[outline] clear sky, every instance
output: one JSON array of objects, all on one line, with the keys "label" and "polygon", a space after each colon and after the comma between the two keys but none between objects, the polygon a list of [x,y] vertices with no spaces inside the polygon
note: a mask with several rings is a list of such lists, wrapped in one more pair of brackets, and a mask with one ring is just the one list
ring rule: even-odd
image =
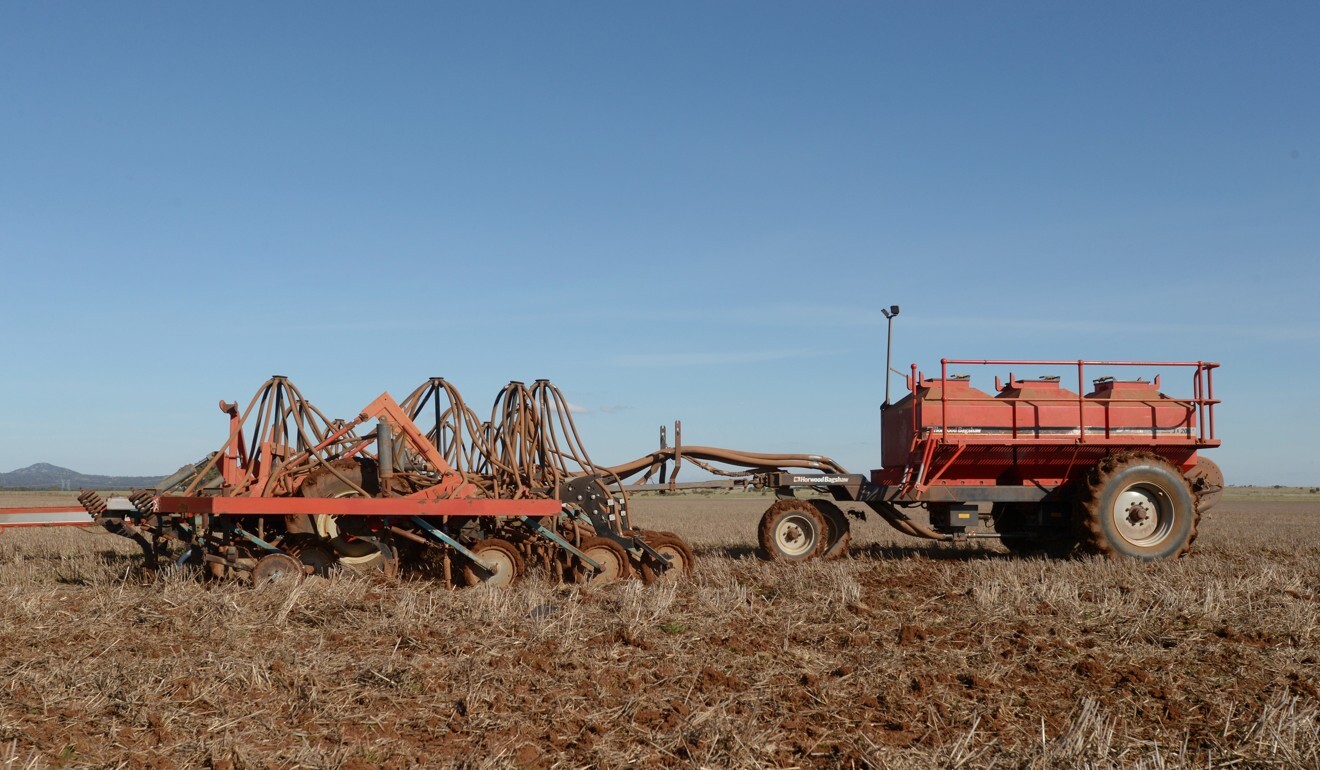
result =
[{"label": "clear sky", "polygon": [[1220,448],[1213,453],[1232,483],[1320,484],[1320,4],[1312,2],[756,3],[0,3],[0,321],[0,471],[45,461],[96,474],[163,474],[220,446],[226,429],[217,400],[246,400],[270,373],[288,374],[322,410],[349,417],[384,389],[401,396],[432,374],[449,377],[482,412],[506,380],[550,377],[585,411],[578,422],[597,461],[621,462],[654,448],[659,424],[682,418],[687,443],[830,454],[854,471],[878,467],[885,306],[900,304],[894,363],[937,371],[939,357],[1219,360]]}]

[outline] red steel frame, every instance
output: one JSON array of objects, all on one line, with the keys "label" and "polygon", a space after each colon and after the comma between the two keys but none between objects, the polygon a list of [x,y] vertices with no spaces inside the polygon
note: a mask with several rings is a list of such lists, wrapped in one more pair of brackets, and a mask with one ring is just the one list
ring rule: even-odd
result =
[{"label": "red steel frame", "polygon": [[245,516],[284,515],[389,516],[551,516],[561,512],[562,502],[552,499],[475,499],[471,498],[431,499],[416,497],[371,498],[231,497],[184,497],[167,496],[158,498],[158,511],[162,513],[240,515]]},{"label": "red steel frame", "polygon": [[[271,479],[270,463],[261,463],[255,468],[250,468],[237,408],[226,404],[230,420],[230,438],[219,455],[218,468],[227,488],[242,488],[259,491],[245,496],[160,496],[156,502],[156,511],[168,514],[211,514],[253,516],[309,515],[370,516],[477,516],[504,517],[557,515],[563,504],[556,499],[491,499],[474,497],[482,491],[456,472],[391,396],[384,392],[360,412],[354,420],[345,423],[303,454],[312,455],[340,441],[359,425],[373,418],[388,424],[392,433],[400,436],[434,468],[441,480],[434,485],[408,496],[368,498],[306,498],[294,496],[261,496]],[[375,439],[365,438],[340,458],[351,458],[362,451]],[[262,457],[272,457],[271,447],[263,446]],[[250,476],[255,477],[254,484],[244,485]]]},{"label": "red steel frame", "polygon": [[[969,448],[1072,446],[1076,448],[1059,478],[1032,478],[1033,483],[1056,486],[1067,481],[1074,472],[1076,456],[1082,447],[1151,446],[1156,449],[1183,450],[1193,459],[1198,449],[1216,447],[1221,443],[1215,434],[1214,406],[1220,402],[1213,395],[1213,370],[1220,364],[1211,362],[1164,362],[1073,360],[952,359],[942,358],[941,363],[939,399],[928,402],[940,404],[940,425],[923,427],[921,423],[922,402],[916,397],[923,380],[914,363],[907,383],[912,396],[912,420],[908,459],[897,482],[904,495],[921,495],[932,486],[997,486],[993,480],[965,478],[945,478],[946,473],[957,477],[957,462]],[[1011,405],[1013,420],[1007,434],[968,434],[949,431],[949,404],[961,402],[984,402],[983,398],[949,397],[948,365],[969,366],[1075,366],[1077,374],[1077,435],[1043,437],[1035,434],[1041,426],[1032,426],[1032,436],[1019,435],[1017,403],[1039,403],[1038,399],[1027,397],[995,397],[995,403]],[[1195,435],[1158,434],[1146,436],[1112,435],[1110,415],[1112,405],[1128,403],[1150,404],[1151,398],[1086,398],[1086,371],[1087,367],[1193,368],[1193,397],[1168,399],[1168,405],[1184,405],[1196,415]],[[1088,407],[1105,409],[1105,423],[1102,435],[1087,432],[1086,413]],[[871,472],[875,483],[893,483],[896,469],[888,468]],[[938,450],[947,446],[952,452],[933,468]]]},{"label": "red steel frame", "polygon": [[[1016,423],[1010,437],[1015,442],[1050,444],[1065,443],[1105,443],[1132,444],[1131,437],[1116,437],[1109,435],[1107,419],[1105,436],[1098,439],[1086,434],[1085,409],[1087,404],[1104,406],[1107,412],[1111,405],[1123,403],[1149,403],[1149,398],[1121,398],[1087,399],[1084,395],[1086,389],[1085,366],[1110,366],[1159,368],[1196,367],[1193,378],[1194,396],[1190,399],[1171,399],[1176,403],[1184,403],[1197,407],[1198,437],[1192,442],[1195,446],[1206,448],[1219,446],[1221,442],[1215,437],[1214,406],[1221,402],[1213,398],[1212,370],[1220,364],[1209,362],[1144,362],[1065,360],[997,360],[941,359],[941,440],[947,443],[1002,443],[1003,436],[989,436],[978,442],[975,437],[960,436],[951,441],[948,436],[948,401],[973,400],[948,397],[948,365],[1063,366],[1075,366],[1077,371],[1078,436],[1053,439],[1018,436]],[[1139,443],[1163,443],[1185,445],[1189,442],[1176,436],[1154,436]],[[912,365],[911,390],[915,393],[919,381],[916,363]],[[918,410],[913,409],[913,436],[919,434]],[[997,399],[1004,403],[1028,402],[1032,399],[1014,398]]]}]

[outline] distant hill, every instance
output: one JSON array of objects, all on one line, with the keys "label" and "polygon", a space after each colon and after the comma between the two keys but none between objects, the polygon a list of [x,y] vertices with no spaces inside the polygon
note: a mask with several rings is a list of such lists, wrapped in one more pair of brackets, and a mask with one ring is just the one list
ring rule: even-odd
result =
[{"label": "distant hill", "polygon": [[76,490],[80,488],[124,490],[136,487],[153,487],[162,477],[112,476],[82,474],[76,471],[46,463],[39,463],[6,473],[0,473],[0,488],[51,489],[61,489]]}]

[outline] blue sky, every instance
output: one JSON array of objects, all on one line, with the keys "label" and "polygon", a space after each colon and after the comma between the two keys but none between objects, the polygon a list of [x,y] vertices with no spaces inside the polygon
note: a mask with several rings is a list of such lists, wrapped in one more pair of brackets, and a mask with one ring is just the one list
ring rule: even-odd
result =
[{"label": "blue sky", "polygon": [[448,376],[481,411],[506,380],[550,377],[587,411],[578,421],[597,460],[620,462],[653,448],[659,424],[682,418],[687,443],[829,454],[856,471],[878,466],[885,306],[901,304],[894,359],[932,371],[946,357],[1218,360],[1221,448],[1213,453],[1233,483],[1320,484],[1320,412],[1313,396],[1320,373],[1320,45],[1320,6],[1313,3],[699,3],[84,4],[56,2],[0,4],[0,262],[4,267],[0,471],[45,461],[97,473],[164,473],[219,446],[225,433],[218,399],[245,400],[270,373],[288,374],[324,411],[348,417],[384,389],[401,396],[430,375]]}]

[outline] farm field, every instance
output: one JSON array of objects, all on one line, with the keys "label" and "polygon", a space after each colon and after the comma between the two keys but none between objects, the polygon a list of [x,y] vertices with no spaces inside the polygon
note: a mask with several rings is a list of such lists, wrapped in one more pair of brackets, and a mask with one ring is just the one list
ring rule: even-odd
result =
[{"label": "farm field", "polygon": [[[533,578],[510,591],[447,591],[425,582],[349,576],[256,588],[168,575],[143,583],[132,543],[94,529],[11,530],[0,536],[0,767],[525,767],[1230,768],[1320,768],[1320,496],[1304,490],[1234,489],[1205,517],[1192,555],[1172,563],[1143,565],[1086,559],[1059,561],[1011,558],[990,540],[955,548],[908,539],[874,520],[855,524],[851,558],[795,566],[763,563],[752,556],[757,520],[771,498],[752,495],[637,497],[634,522],[683,534],[698,552],[693,580],[644,588],[637,580],[595,588],[555,585]],[[71,494],[3,493],[0,505],[63,505]]]}]

